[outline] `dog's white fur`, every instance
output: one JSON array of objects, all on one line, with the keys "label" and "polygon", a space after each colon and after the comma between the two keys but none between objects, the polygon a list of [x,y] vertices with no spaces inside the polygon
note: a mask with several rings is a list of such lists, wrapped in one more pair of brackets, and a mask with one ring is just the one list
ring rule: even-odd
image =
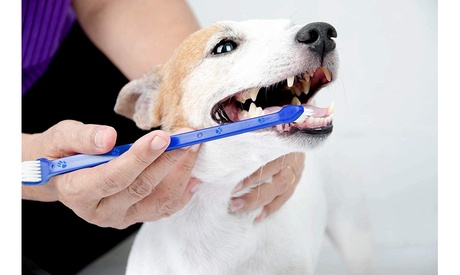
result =
[{"label": "dog's white fur", "polygon": [[[274,131],[258,131],[202,144],[192,175],[203,182],[189,203],[178,213],[155,222],[144,223],[137,235],[130,254],[127,270],[127,274],[264,274],[313,274],[323,241],[327,224],[328,210],[324,189],[315,165],[314,154],[311,150],[322,140],[304,135],[281,135]],[[133,119],[140,128],[147,129],[160,126],[165,130],[172,132],[182,127],[201,128],[217,125],[210,116],[212,106],[219,101],[240,91],[254,87],[267,86],[292,76],[320,66],[329,68],[333,75],[337,74],[337,58],[334,51],[325,56],[323,63],[303,45],[295,41],[294,37],[302,26],[296,26],[287,20],[260,21],[253,20],[241,22],[222,22],[199,31],[187,38],[171,59],[142,78],[129,83],[121,91],[115,108],[116,112]],[[233,190],[238,183],[268,162],[288,153],[308,150],[305,169],[294,194],[282,208],[259,223],[254,223],[254,218],[260,213],[261,209],[247,213],[229,213],[228,209]],[[337,244],[343,244],[342,250],[354,269],[367,275],[369,270],[367,260],[368,249],[353,250],[353,244],[362,240],[352,226],[346,226],[348,234],[343,234],[339,226],[335,226]],[[218,42],[230,38],[239,41],[238,50],[224,56],[211,56],[211,51]],[[343,219],[345,224],[349,223],[348,219]]]}]

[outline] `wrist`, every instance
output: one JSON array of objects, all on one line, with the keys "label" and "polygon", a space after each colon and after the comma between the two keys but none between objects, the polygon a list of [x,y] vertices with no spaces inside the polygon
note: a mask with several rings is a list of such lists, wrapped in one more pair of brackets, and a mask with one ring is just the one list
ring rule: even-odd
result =
[{"label": "wrist", "polygon": [[52,187],[49,183],[44,185],[38,186],[27,186],[23,185],[22,188],[22,199],[46,202],[51,202],[56,201],[58,200]]}]

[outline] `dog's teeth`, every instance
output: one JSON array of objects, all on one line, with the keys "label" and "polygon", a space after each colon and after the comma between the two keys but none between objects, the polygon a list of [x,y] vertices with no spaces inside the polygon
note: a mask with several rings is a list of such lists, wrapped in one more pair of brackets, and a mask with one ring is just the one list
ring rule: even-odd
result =
[{"label": "dog's teeth", "polygon": [[252,104],[251,102],[250,107],[248,112],[249,116],[254,117],[256,112],[256,108],[257,108],[255,104],[253,102]]},{"label": "dog's teeth", "polygon": [[303,92],[303,93],[308,94],[311,86],[311,82],[309,81],[307,82],[306,83],[304,87]]},{"label": "dog's teeth", "polygon": [[315,70],[311,69],[313,70],[311,70],[308,72],[310,77],[313,77],[315,72]]},{"label": "dog's teeth", "polygon": [[331,103],[328,108],[327,113],[327,115],[329,115],[333,114],[335,109],[335,105],[334,102],[331,102]]},{"label": "dog's teeth", "polygon": [[259,91],[259,88],[253,88],[255,89],[251,89],[250,92],[250,98],[253,99],[251,100],[255,102]]},{"label": "dog's teeth", "polygon": [[297,97],[293,97],[291,103],[291,104],[296,105],[301,105],[301,103]]},{"label": "dog's teeth", "polygon": [[264,112],[262,108],[261,107],[257,107],[256,110],[256,116],[260,116],[264,115]]},{"label": "dog's teeth", "polygon": [[296,77],[292,76],[290,77],[288,77],[287,80],[287,84],[289,88],[293,86],[294,82],[294,78]]},{"label": "dog's teeth", "polygon": [[247,101],[245,100],[252,99],[252,101],[255,101],[257,97],[259,90],[259,88],[253,88],[246,91],[241,94],[240,95],[240,96],[236,98],[237,100],[238,101],[243,103]]},{"label": "dog's teeth", "polygon": [[301,95],[303,91],[303,90],[296,89],[295,92],[295,93],[297,96],[301,96]]},{"label": "dog's teeth", "polygon": [[309,83],[310,81],[310,75],[308,73],[304,73],[303,75],[303,79],[305,79],[305,82]]},{"label": "dog's teeth", "polygon": [[324,126],[324,119],[322,118],[315,118],[315,127],[320,127]]},{"label": "dog's teeth", "polygon": [[330,70],[324,67],[320,67],[320,68],[323,72],[326,78],[329,82],[333,79],[332,78]]},{"label": "dog's teeth", "polygon": [[242,114],[242,116],[244,119],[249,118],[249,114],[248,111],[244,110],[243,110],[241,114]]}]

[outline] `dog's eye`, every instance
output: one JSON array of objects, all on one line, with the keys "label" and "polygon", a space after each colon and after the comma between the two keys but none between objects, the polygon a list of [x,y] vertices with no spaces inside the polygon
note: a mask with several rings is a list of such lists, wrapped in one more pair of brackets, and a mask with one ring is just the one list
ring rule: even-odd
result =
[{"label": "dog's eye", "polygon": [[214,54],[221,54],[233,51],[237,46],[237,45],[234,41],[228,40],[223,40],[217,44],[214,48],[212,52]]}]

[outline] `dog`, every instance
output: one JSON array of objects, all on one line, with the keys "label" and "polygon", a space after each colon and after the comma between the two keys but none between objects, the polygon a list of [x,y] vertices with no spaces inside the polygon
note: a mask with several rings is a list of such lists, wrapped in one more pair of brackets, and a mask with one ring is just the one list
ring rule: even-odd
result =
[{"label": "dog", "polygon": [[[322,108],[313,105],[313,96],[337,78],[339,60],[335,40],[337,32],[333,26],[322,21],[298,26],[288,20],[249,20],[240,22],[222,21],[191,34],[178,48],[168,61],[154,68],[141,78],[131,81],[120,90],[115,107],[115,112],[133,120],[140,129],[160,128],[171,133],[183,127],[198,129],[237,121],[278,111],[282,106],[290,104],[303,105],[308,117],[303,121],[289,123],[202,144],[192,175],[203,182],[189,203],[177,213],[157,221],[144,223],[137,234],[128,259],[127,274],[262,274],[314,274],[326,231],[338,246],[355,274],[371,274],[369,235],[367,228],[349,221],[352,214],[342,214],[340,210],[332,213],[340,222],[328,222],[329,210],[325,191],[312,152],[328,138],[333,128],[333,106]],[[231,194],[237,184],[267,163],[290,152],[306,152],[306,160],[300,181],[293,195],[279,210],[260,222],[253,222],[262,209],[244,213],[229,213],[228,209],[231,199],[249,191],[243,190],[237,194]],[[270,179],[259,179],[262,184]]]}]

